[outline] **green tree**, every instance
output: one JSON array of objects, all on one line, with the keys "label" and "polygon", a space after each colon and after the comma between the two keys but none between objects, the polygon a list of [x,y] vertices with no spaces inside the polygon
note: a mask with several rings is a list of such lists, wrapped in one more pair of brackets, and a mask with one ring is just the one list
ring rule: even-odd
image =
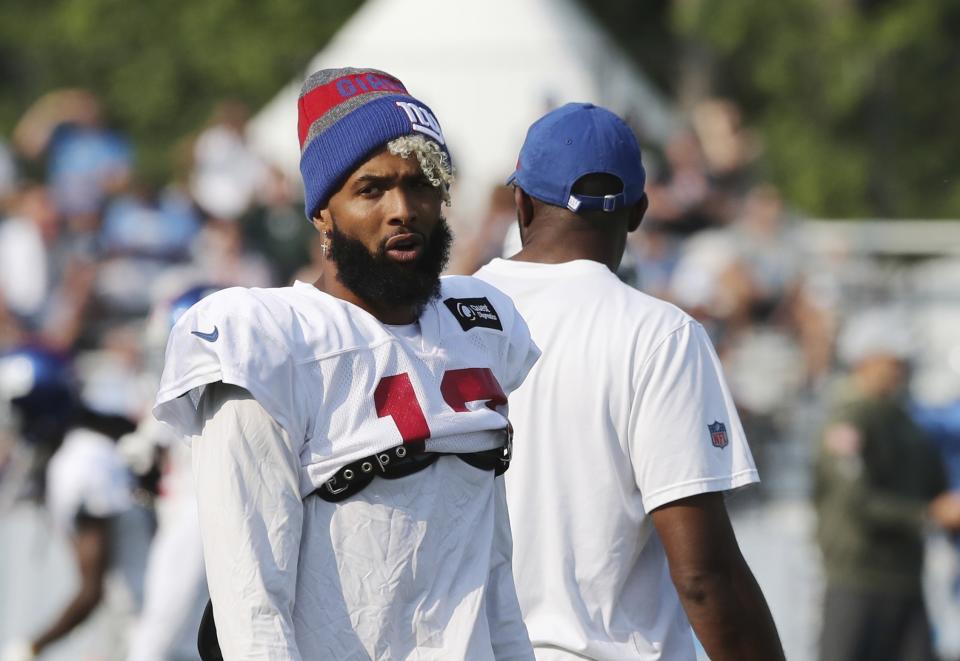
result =
[{"label": "green tree", "polygon": [[228,97],[256,108],[270,98],[280,86],[304,70],[311,56],[322,47],[363,0],[326,0],[317,3],[300,0],[168,0],[164,2],[127,2],[123,0],[5,0],[0,5],[0,132],[7,135],[24,109],[45,91],[65,86],[89,88],[101,98],[112,121],[136,141],[140,167],[150,178],[161,179],[169,173],[171,149],[179,139],[200,127],[218,101]]},{"label": "green tree", "polygon": [[952,0],[778,0],[680,0],[674,3],[674,23],[680,33],[708,45],[715,57],[715,92],[737,99],[764,136],[771,176],[794,203],[812,213],[827,216],[957,217],[960,213],[960,137],[955,124],[960,101],[960,4]]},{"label": "green tree", "polygon": [[[583,0],[634,58],[669,93],[678,94],[691,74],[690,62],[701,67],[712,92],[739,101],[748,123],[760,131],[766,145],[764,163],[791,203],[817,216],[958,217],[960,211],[960,134],[954,122],[960,107],[960,4],[955,0],[664,0]],[[135,139],[142,170],[158,181],[168,175],[173,144],[202,125],[217,101],[232,97],[256,109],[305,66],[363,0],[214,0],[129,3],[121,0],[4,0],[0,5],[0,134],[8,134],[19,115],[42,93],[61,86],[86,87],[101,96],[113,122]]]},{"label": "green tree", "polygon": [[[764,163],[772,180],[781,187],[792,204],[812,214],[830,217],[960,217],[960,134],[955,119],[960,113],[960,4],[955,0],[658,0],[626,3],[619,0],[583,0],[635,59],[670,95],[679,96],[690,87],[685,79],[694,73],[709,81],[708,92],[731,98],[741,105],[747,123],[759,130],[766,146]],[[690,62],[703,70],[691,72]]]}]

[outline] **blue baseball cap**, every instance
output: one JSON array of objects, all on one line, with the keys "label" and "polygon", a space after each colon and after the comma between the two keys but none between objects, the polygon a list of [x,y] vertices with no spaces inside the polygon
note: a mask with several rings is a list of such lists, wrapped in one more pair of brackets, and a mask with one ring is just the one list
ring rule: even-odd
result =
[{"label": "blue baseball cap", "polygon": [[[607,109],[588,103],[568,103],[550,112],[530,126],[520,153],[516,170],[507,180],[507,185],[516,184],[528,194],[551,205],[564,207],[574,212],[600,210],[611,212],[638,203],[644,194],[645,174],[641,159],[641,152],[634,133],[624,121]],[[587,174],[604,173],[617,177],[623,184],[623,191],[615,195],[595,196],[575,195],[570,192],[577,180]]]}]

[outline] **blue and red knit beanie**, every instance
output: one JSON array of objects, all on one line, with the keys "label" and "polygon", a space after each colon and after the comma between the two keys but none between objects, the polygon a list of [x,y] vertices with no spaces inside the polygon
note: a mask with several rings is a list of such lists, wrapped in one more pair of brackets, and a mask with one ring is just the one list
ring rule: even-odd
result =
[{"label": "blue and red knit beanie", "polygon": [[389,74],[373,69],[342,68],[320,70],[308,77],[303,86],[298,101],[298,132],[301,149],[300,167],[305,189],[305,211],[308,219],[313,218],[351,173],[372,153],[396,138],[407,135],[422,135],[435,142],[449,155],[439,123],[426,105],[409,94],[401,82]]}]

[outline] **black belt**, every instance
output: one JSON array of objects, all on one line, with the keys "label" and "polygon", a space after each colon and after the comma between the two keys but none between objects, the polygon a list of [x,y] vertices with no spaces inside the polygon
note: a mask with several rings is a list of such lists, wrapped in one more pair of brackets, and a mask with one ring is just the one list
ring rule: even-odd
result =
[{"label": "black belt", "polygon": [[512,453],[512,427],[504,429],[506,443],[499,448],[469,453],[443,453],[426,451],[424,441],[406,443],[348,464],[343,467],[313,493],[327,502],[340,502],[362,491],[376,477],[382,477],[386,479],[397,479],[420,471],[431,465],[442,455],[453,454],[469,464],[482,470],[493,470],[497,476],[503,474],[509,466]]}]

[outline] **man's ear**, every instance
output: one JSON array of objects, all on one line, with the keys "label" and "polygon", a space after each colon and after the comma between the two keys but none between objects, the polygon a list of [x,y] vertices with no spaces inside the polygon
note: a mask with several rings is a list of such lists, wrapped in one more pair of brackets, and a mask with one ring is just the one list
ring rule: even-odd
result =
[{"label": "man's ear", "polygon": [[517,212],[518,221],[521,227],[526,228],[532,223],[534,215],[534,209],[533,202],[530,196],[524,192],[519,186],[514,188],[514,200]]},{"label": "man's ear", "polygon": [[330,233],[332,226],[332,219],[331,215],[327,209],[324,208],[317,211],[316,214],[311,221],[315,228],[321,235],[326,236]]},{"label": "man's ear", "polygon": [[633,232],[639,227],[648,208],[649,202],[646,194],[644,193],[639,201],[634,206],[630,208],[628,218],[628,232]]}]

